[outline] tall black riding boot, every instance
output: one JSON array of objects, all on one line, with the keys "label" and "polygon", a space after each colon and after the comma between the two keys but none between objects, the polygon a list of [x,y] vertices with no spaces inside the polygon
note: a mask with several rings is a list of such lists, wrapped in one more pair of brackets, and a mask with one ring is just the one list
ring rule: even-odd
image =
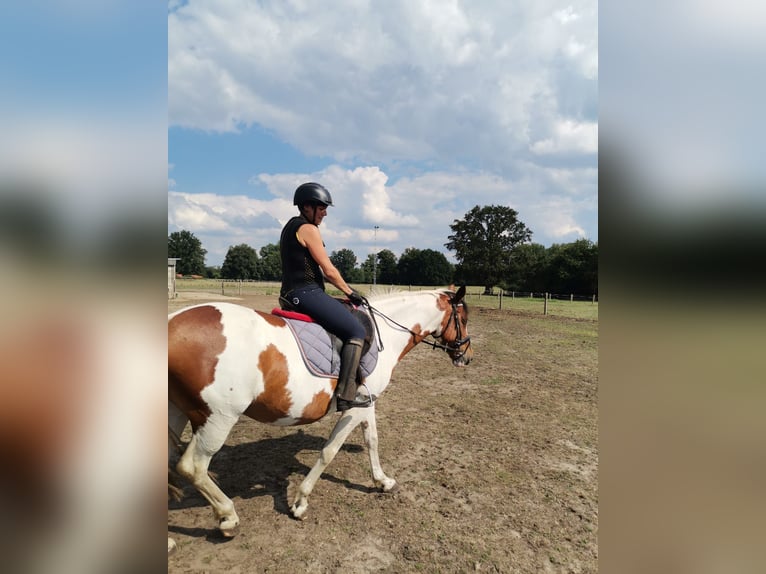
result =
[{"label": "tall black riding boot", "polygon": [[344,411],[350,408],[360,406],[369,406],[370,402],[366,401],[358,403],[355,401],[357,389],[356,378],[362,352],[363,341],[360,339],[350,339],[345,342],[341,351],[341,361],[340,370],[336,392],[337,400],[337,411]]}]

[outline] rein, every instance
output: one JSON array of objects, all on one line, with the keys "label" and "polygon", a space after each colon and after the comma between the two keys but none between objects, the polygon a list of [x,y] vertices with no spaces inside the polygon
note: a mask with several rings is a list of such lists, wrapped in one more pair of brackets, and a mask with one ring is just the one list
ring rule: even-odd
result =
[{"label": "rein", "polygon": [[[459,350],[461,346],[467,343],[470,348],[470,336],[463,338],[457,308],[462,303],[457,303],[451,302],[452,311],[450,319],[454,322],[456,330],[457,336],[455,340],[445,344],[438,341],[430,341],[423,338],[418,341],[437,349],[455,352],[455,360],[459,359],[464,355],[468,348],[464,351]],[[379,352],[384,349],[380,332],[375,316],[378,315],[389,323],[394,325],[401,330],[409,333],[417,340],[421,335],[415,332],[391,318],[372,306],[366,298],[362,297],[364,305],[370,310],[370,317],[376,330]],[[430,333],[433,338],[441,337],[441,333],[437,335]]]}]

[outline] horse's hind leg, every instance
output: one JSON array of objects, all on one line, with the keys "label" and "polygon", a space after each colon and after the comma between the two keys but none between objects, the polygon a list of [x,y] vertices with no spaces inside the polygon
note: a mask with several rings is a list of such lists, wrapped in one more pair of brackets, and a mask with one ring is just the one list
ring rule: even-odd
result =
[{"label": "horse's hind leg", "polygon": [[175,405],[169,401],[168,406],[168,459],[170,461],[175,453],[179,453],[180,439],[185,427],[188,422],[188,417],[179,409]]},{"label": "horse's hind leg", "polygon": [[213,481],[209,475],[208,468],[213,455],[222,447],[225,440],[236,421],[237,417],[228,417],[218,413],[212,413],[205,424],[194,433],[187,448],[176,467],[179,473],[186,477],[208,501],[211,505],[219,524],[219,528],[225,537],[232,537],[239,522],[233,503]]},{"label": "horse's hind leg", "polygon": [[360,409],[356,408],[345,411],[336,424],[329,438],[323,447],[318,460],[298,488],[298,493],[291,507],[291,512],[294,518],[303,519],[308,506],[308,498],[320,476],[336,455],[352,431],[362,420],[367,409]]},{"label": "horse's hind leg", "polygon": [[[185,414],[172,403],[168,401],[168,441],[169,497],[173,491],[172,496],[181,497],[181,486],[174,478],[172,468],[177,458],[181,453],[181,447],[180,438],[187,423],[188,419]],[[176,543],[172,538],[168,537],[168,554],[172,553],[176,548]]]},{"label": "horse's hind leg", "polygon": [[384,473],[380,464],[378,452],[378,438],[374,406],[364,409],[367,418],[361,421],[365,442],[368,449],[373,481],[384,492],[390,492],[396,488],[397,484],[395,480],[388,477]]}]

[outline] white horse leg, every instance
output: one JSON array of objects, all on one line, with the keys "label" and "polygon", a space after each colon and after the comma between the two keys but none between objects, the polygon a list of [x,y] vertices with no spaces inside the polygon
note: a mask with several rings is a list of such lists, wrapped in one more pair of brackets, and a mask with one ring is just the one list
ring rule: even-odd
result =
[{"label": "white horse leg", "polygon": [[227,417],[221,414],[213,413],[204,425],[197,430],[192,437],[187,448],[176,467],[179,473],[186,477],[208,501],[211,505],[215,516],[218,521],[220,530],[225,537],[232,537],[239,522],[233,503],[213,481],[209,475],[208,468],[213,455],[221,448],[231,429],[237,421],[237,417]]},{"label": "white horse leg", "polygon": [[308,498],[321,474],[334,458],[350,434],[359,424],[365,416],[364,412],[368,408],[353,408],[344,412],[336,424],[329,438],[321,450],[319,458],[309,473],[299,486],[297,495],[291,507],[291,512],[294,518],[303,519],[308,506]]},{"label": "white horse leg", "polygon": [[378,438],[374,406],[365,409],[367,417],[361,421],[365,442],[368,449],[373,481],[375,485],[381,488],[383,492],[391,492],[397,485],[396,481],[386,476],[380,464],[378,452]]}]

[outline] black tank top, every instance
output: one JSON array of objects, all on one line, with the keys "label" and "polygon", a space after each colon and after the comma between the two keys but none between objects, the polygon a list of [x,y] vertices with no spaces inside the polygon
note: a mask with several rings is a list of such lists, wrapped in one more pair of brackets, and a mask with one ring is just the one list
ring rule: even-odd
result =
[{"label": "black tank top", "polygon": [[280,293],[283,297],[291,290],[309,285],[315,284],[325,290],[324,279],[320,267],[310,254],[309,250],[300,243],[297,238],[298,229],[303,225],[309,223],[303,216],[296,216],[289,220],[282,230],[280,241],[280,250],[282,266],[282,284]]}]

